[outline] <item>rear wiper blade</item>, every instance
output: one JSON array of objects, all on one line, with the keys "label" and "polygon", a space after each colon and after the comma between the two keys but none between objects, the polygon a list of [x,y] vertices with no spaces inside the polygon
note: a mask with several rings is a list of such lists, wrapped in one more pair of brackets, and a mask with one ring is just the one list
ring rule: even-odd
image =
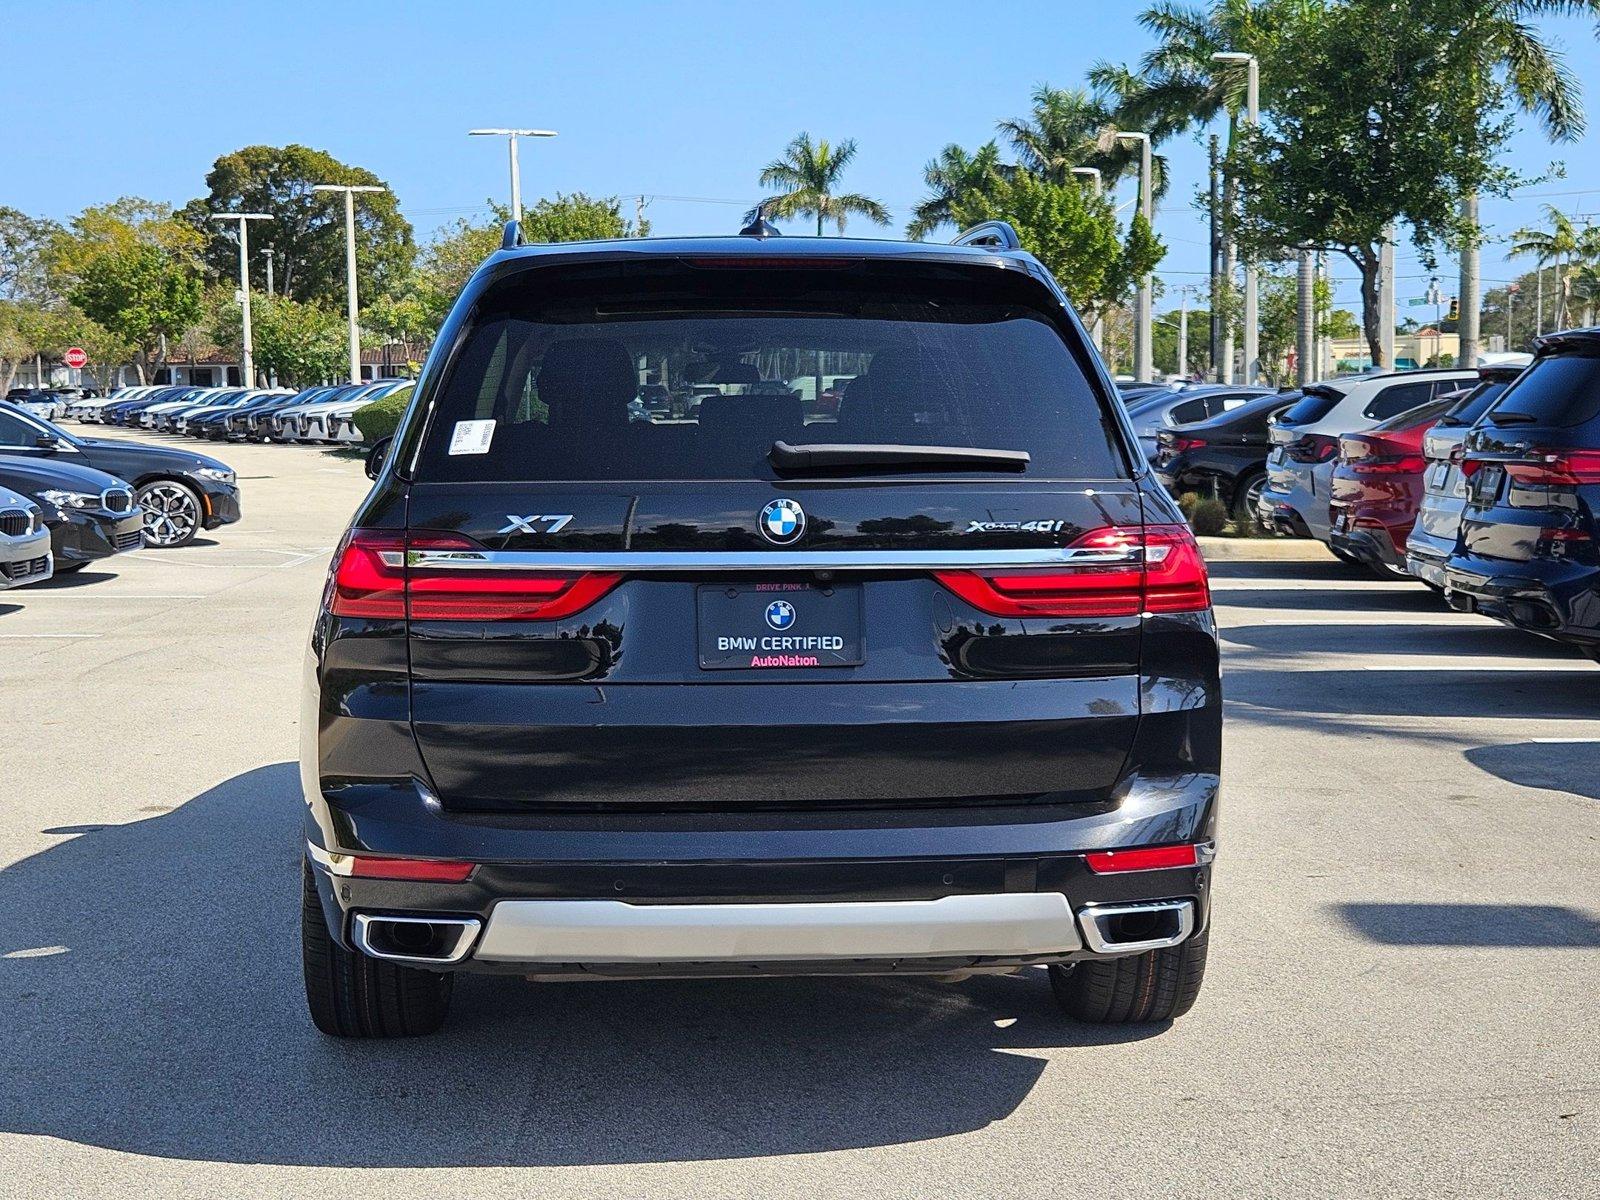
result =
[{"label": "rear wiper blade", "polygon": [[1518,411],[1495,411],[1490,414],[1490,420],[1495,424],[1513,424],[1534,423],[1540,420],[1537,415]]},{"label": "rear wiper blade", "polygon": [[768,451],[768,460],[780,471],[800,471],[816,469],[867,468],[950,470],[1025,471],[1032,460],[1027,451],[988,448],[855,443],[793,445],[778,439]]}]

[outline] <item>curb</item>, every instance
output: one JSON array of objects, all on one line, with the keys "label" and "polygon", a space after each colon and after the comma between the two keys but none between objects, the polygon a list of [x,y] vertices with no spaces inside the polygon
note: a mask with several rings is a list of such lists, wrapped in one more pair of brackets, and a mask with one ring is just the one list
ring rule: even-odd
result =
[{"label": "curb", "polygon": [[1274,537],[1244,538],[1200,537],[1198,541],[1204,558],[1208,561],[1255,562],[1333,562],[1337,561],[1328,549],[1317,540],[1308,538],[1280,538]]}]

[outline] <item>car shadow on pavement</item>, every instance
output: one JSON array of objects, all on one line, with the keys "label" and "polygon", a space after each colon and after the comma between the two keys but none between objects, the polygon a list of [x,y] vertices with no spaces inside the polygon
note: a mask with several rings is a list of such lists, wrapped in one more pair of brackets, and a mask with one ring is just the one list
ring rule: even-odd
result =
[{"label": "car shadow on pavement", "polygon": [[1424,655],[1584,660],[1585,656],[1575,647],[1517,629],[1487,622],[1457,625],[1406,624],[1375,620],[1358,624],[1303,623],[1285,624],[1230,625],[1221,632],[1225,641],[1267,652],[1296,656],[1311,653],[1351,653],[1365,655]]},{"label": "car shadow on pavement", "polygon": [[61,827],[70,839],[0,871],[0,1080],[0,1131],[58,1138],[146,1155],[225,1162],[360,1166],[562,1165],[698,1160],[825,1151],[909,1142],[973,1131],[1009,1116],[1036,1084],[1046,1064],[1028,1048],[1094,1046],[1154,1037],[1167,1026],[1074,1026],[1057,1013],[1043,970],[949,984],[905,978],[543,984],[499,977],[462,977],[447,1029],[430,1039],[346,1043],[318,1035],[306,1014],[297,956],[301,800],[296,766],[282,762],[244,773],[159,816],[124,825]]},{"label": "car shadow on pavement", "polygon": [[1527,787],[1561,791],[1600,801],[1600,741],[1550,742],[1508,743],[1475,747],[1464,752],[1467,760],[1481,769],[1508,782]]},{"label": "car shadow on pavement", "polygon": [[1225,685],[1231,716],[1320,730],[1324,717],[1332,714],[1372,718],[1416,716],[1500,718],[1509,714],[1523,719],[1592,719],[1596,712],[1596,689],[1600,674],[1586,670],[1497,670],[1487,673],[1464,667],[1452,670],[1357,669],[1353,670],[1288,669],[1275,666],[1249,666],[1231,658],[1225,666]]},{"label": "car shadow on pavement", "polygon": [[1539,904],[1405,903],[1342,903],[1333,907],[1343,921],[1361,935],[1382,945],[1500,948],[1600,948],[1600,917],[1572,906]]},{"label": "car shadow on pavement", "polygon": [[86,568],[75,571],[67,572],[59,571],[48,580],[28,586],[39,591],[58,591],[94,585],[118,577],[114,572],[98,571],[91,568]]}]

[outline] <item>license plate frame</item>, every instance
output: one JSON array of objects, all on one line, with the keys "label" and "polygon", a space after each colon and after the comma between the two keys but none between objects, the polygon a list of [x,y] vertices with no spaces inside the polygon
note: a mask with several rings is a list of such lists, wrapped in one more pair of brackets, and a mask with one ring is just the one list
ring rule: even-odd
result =
[{"label": "license plate frame", "polygon": [[1492,505],[1498,498],[1506,473],[1504,467],[1499,464],[1493,463],[1483,465],[1469,478],[1468,497],[1472,503],[1482,506]]},{"label": "license plate frame", "polygon": [[865,663],[862,584],[856,583],[823,585],[798,582],[757,581],[700,585],[696,593],[696,654],[701,670],[820,670],[859,667]]}]

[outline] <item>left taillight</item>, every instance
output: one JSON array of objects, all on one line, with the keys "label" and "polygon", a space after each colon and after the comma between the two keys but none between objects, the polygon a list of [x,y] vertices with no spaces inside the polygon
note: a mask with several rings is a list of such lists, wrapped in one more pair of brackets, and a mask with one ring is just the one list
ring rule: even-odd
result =
[{"label": "left taillight", "polygon": [[483,551],[481,545],[462,535],[420,531],[409,534],[359,528],[351,531],[343,544],[330,581],[328,608],[333,615],[374,619],[404,619],[450,621],[551,620],[576,614],[603,597],[622,580],[617,573],[502,570],[475,565],[439,567],[410,557],[424,551]]},{"label": "left taillight", "polygon": [[983,613],[1017,617],[1106,617],[1207,610],[1210,604],[1207,572],[1197,544],[1188,526],[1160,524],[1137,528],[1110,527],[1086,533],[1069,547],[1080,559],[1047,568],[946,571],[935,572],[937,581]]}]

